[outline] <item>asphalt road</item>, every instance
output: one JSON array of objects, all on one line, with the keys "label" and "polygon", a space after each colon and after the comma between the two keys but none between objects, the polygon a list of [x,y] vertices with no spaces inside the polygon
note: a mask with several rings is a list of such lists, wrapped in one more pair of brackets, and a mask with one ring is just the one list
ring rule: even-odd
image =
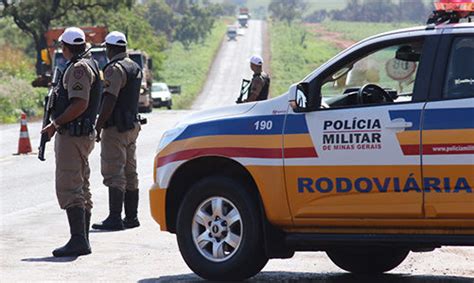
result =
[{"label": "asphalt road", "polygon": [[[180,255],[174,235],[160,231],[158,226],[152,219],[149,212],[148,189],[152,183],[152,170],[154,154],[163,131],[172,127],[179,120],[198,109],[233,104],[239,92],[240,80],[251,75],[247,60],[251,54],[262,52],[261,38],[262,28],[261,22],[251,21],[249,29],[242,31],[237,41],[224,42],[210,72],[210,78],[202,93],[190,111],[155,111],[148,115],[148,124],[143,126],[138,142],[137,152],[140,184],[140,198],[139,217],[142,225],[138,228],[119,232],[103,232],[91,231],[90,237],[93,254],[77,258],[53,258],[50,251],[68,241],[68,227],[65,213],[57,205],[54,189],[54,162],[53,143],[47,144],[46,162],[40,162],[34,154],[16,156],[19,131],[19,124],[0,126],[0,216],[0,282],[37,281],[97,281],[188,282],[203,281],[186,266]],[[356,282],[474,282],[474,248],[458,248],[446,247],[431,253],[411,254],[403,264],[388,274],[374,278],[358,278],[344,272],[331,263],[324,253],[316,252],[297,253],[292,259],[270,261],[262,272],[248,281],[258,282]],[[92,222],[101,220],[108,214],[107,189],[102,184],[100,173],[99,145],[89,157],[92,171],[91,182],[94,205]],[[33,149],[38,145],[40,124],[30,122],[28,126]]]}]

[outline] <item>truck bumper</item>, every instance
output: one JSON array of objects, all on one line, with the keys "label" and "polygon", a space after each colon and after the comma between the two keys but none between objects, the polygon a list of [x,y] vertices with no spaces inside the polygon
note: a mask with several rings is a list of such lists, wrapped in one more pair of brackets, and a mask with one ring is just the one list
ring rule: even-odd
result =
[{"label": "truck bumper", "polygon": [[153,218],[160,226],[160,230],[167,231],[166,218],[166,194],[167,190],[160,188],[155,184],[149,191],[150,207],[151,214]]}]

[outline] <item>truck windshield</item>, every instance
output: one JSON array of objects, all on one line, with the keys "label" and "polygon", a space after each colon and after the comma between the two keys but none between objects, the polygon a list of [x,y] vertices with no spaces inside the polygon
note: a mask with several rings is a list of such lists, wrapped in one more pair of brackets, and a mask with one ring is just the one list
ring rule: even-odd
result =
[{"label": "truck windshield", "polygon": [[153,92],[166,91],[168,90],[166,86],[167,85],[161,84],[153,84],[152,86],[152,90]]}]

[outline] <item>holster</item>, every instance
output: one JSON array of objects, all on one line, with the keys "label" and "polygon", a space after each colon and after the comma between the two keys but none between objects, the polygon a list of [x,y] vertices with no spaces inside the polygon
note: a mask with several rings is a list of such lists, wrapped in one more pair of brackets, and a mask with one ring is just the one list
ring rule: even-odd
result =
[{"label": "holster", "polygon": [[65,132],[66,131],[68,132],[70,136],[77,136],[77,137],[90,135],[94,130],[94,126],[89,119],[85,118],[87,119],[76,120],[68,123],[64,126],[62,128],[59,132],[61,134]]}]

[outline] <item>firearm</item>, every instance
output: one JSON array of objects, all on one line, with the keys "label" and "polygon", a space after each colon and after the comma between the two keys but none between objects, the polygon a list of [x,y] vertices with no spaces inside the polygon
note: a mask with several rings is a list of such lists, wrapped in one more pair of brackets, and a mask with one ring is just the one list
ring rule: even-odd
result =
[{"label": "firearm", "polygon": [[240,94],[236,102],[238,104],[243,103],[243,98],[246,94],[248,98],[248,94],[250,85],[250,80],[244,79],[242,81],[241,87]]},{"label": "firearm", "polygon": [[[54,71],[50,89],[49,90],[47,95],[44,99],[44,113],[42,125],[42,129],[51,123],[51,115],[54,109],[56,100],[56,88],[58,84],[61,72],[57,66]],[[41,134],[40,144],[39,148],[38,157],[41,161],[45,161],[44,155],[45,149],[46,144],[50,139],[46,132]]]}]

